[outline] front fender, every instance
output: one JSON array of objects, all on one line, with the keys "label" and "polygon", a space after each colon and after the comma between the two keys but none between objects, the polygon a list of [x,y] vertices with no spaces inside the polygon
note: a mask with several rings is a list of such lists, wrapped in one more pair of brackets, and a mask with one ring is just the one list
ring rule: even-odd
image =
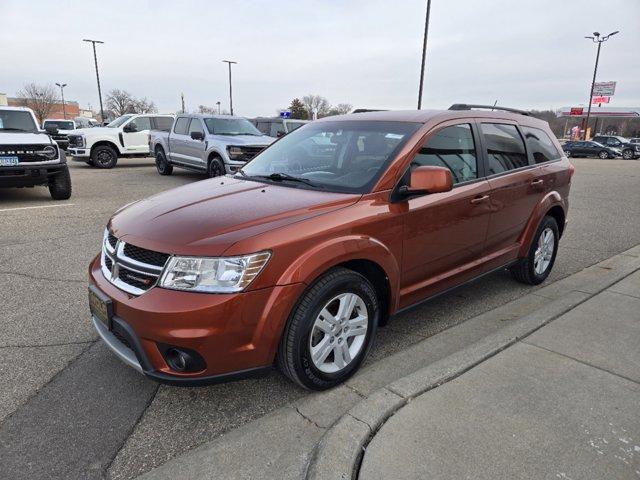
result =
[{"label": "front fender", "polygon": [[297,283],[304,283],[308,285],[312,283],[325,272],[331,268],[349,261],[360,260],[366,260],[377,264],[386,274],[389,284],[389,305],[394,312],[397,308],[400,274],[400,269],[395,257],[385,245],[376,239],[365,235],[351,235],[331,239],[316,245],[306,251],[301,255],[283,272],[278,281],[278,285],[285,285]]},{"label": "front fender", "polygon": [[86,148],[90,150],[96,144],[102,142],[106,142],[112,144],[115,148],[119,154],[123,154],[121,146],[117,137],[115,138],[109,136],[99,135],[101,136],[89,137],[85,137],[86,141]]},{"label": "front fender", "polygon": [[565,219],[566,217],[567,206],[559,193],[555,191],[553,191],[546,194],[538,204],[529,219],[526,226],[523,231],[519,240],[520,248],[518,255],[519,257],[523,257],[527,255],[534,235],[541,221],[548,211],[555,206],[560,206],[565,214]]}]

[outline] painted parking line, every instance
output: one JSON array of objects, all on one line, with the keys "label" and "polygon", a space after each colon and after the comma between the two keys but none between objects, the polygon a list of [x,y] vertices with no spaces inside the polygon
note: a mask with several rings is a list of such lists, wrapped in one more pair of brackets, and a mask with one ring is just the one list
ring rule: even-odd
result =
[{"label": "painted parking line", "polygon": [[49,208],[64,207],[68,207],[75,206],[75,204],[57,204],[55,205],[31,206],[27,207],[19,207],[3,209],[0,209],[0,213],[3,212],[15,211],[32,209]]}]

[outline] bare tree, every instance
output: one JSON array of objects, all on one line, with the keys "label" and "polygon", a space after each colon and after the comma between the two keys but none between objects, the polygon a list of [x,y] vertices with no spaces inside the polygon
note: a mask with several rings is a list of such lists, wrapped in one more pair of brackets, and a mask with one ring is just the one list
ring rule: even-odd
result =
[{"label": "bare tree", "polygon": [[21,90],[17,92],[17,97],[19,98],[21,105],[32,109],[41,124],[47,117],[48,117],[52,110],[54,105],[59,102],[55,87],[48,85],[40,85],[33,83],[28,83]]},{"label": "bare tree", "polygon": [[145,97],[141,99],[133,99],[133,107],[134,113],[144,114],[145,113],[157,113],[157,109],[153,101],[150,101]]},{"label": "bare tree", "polygon": [[156,113],[157,109],[154,103],[145,97],[140,99],[136,98],[128,92],[120,89],[113,89],[107,94],[106,101],[106,107],[109,115],[113,117],[118,117],[127,114]]},{"label": "bare tree", "polygon": [[213,107],[209,107],[204,105],[199,105],[198,109],[198,113],[203,114],[212,115],[217,114],[217,109]]},{"label": "bare tree", "polygon": [[353,107],[351,104],[341,103],[339,104],[331,107],[329,113],[328,111],[328,115],[341,115],[350,113],[353,109]]},{"label": "bare tree", "polygon": [[309,118],[314,120],[320,117],[326,116],[329,112],[330,108],[330,104],[326,98],[319,95],[310,94],[302,97],[302,102],[305,108],[309,114]]}]

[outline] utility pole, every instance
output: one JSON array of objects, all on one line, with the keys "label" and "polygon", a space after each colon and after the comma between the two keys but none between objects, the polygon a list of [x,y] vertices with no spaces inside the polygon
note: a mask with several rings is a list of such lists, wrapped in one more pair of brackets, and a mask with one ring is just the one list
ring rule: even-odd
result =
[{"label": "utility pole", "polygon": [[228,65],[229,86],[230,106],[230,114],[233,115],[234,113],[233,109],[232,88],[232,82],[231,65],[233,64],[237,64],[237,61],[223,60],[223,63],[227,63]]},{"label": "utility pole", "polygon": [[216,104],[218,108],[218,114],[222,113],[221,112],[221,102],[219,101],[217,101]]},{"label": "utility pole", "polygon": [[610,37],[620,32],[619,31],[615,31],[607,35],[601,37],[599,32],[593,32],[593,36],[585,36],[585,38],[590,39],[594,42],[598,44],[595,64],[589,98],[588,105],[588,109],[585,123],[584,127],[583,140],[586,140],[587,133],[591,111],[591,108],[598,66],[601,47],[603,42],[607,41]]},{"label": "utility pole", "polygon": [[61,92],[62,103],[63,111],[63,117],[66,121],[66,109],[65,105],[64,94],[63,89],[68,85],[66,83],[60,84],[62,83],[56,83],[56,85],[60,88]]},{"label": "utility pole", "polygon": [[88,42],[92,43],[93,49],[94,59],[96,74],[100,105],[101,121],[104,125],[105,120],[101,92],[101,88],[98,67],[96,49],[96,43],[103,44],[103,41],[87,39],[83,39],[84,42]]},{"label": "utility pole", "polygon": [[420,110],[422,105],[422,96],[423,92],[424,76],[426,56],[427,43],[429,22],[430,18],[430,12],[431,0],[427,0],[427,4],[425,22],[423,44],[422,57],[420,75],[420,80],[417,109]]},{"label": "utility pole", "polygon": [[182,112],[183,114],[186,113],[185,108],[184,95],[185,94],[181,93],[181,100]]}]

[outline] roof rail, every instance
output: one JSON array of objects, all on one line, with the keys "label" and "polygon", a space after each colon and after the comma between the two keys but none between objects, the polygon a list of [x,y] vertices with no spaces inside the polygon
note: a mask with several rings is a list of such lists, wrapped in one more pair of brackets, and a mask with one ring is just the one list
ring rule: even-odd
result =
[{"label": "roof rail", "polygon": [[386,111],[388,110],[378,109],[371,109],[363,108],[359,108],[354,110],[350,113],[360,113],[375,112]]},{"label": "roof rail", "polygon": [[482,109],[497,110],[515,113],[527,116],[532,116],[529,112],[522,110],[494,105],[489,105],[467,104],[454,104],[449,107],[449,110],[461,110]]}]

